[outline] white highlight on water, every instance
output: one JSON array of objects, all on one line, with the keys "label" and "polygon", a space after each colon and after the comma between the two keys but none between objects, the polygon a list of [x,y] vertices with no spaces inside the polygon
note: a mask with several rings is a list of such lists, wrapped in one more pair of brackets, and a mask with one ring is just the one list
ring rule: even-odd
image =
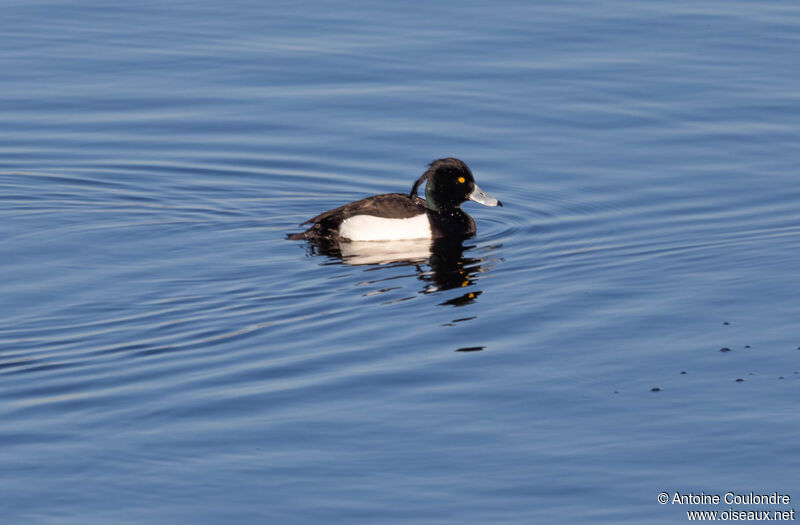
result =
[{"label": "white highlight on water", "polygon": [[344,220],[339,229],[340,238],[356,241],[374,241],[389,240],[422,239],[430,238],[432,234],[427,215],[423,213],[414,217],[403,219],[384,218],[367,215],[357,215]]},{"label": "white highlight on water", "polygon": [[349,265],[366,265],[385,264],[399,262],[425,262],[431,255],[432,239],[404,239],[383,242],[369,241],[358,241],[344,242],[339,245],[343,261]]}]

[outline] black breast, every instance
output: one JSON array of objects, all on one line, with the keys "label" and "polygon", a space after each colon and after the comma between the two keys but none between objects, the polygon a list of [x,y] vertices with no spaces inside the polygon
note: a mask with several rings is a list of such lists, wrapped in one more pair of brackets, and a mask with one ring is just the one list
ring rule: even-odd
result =
[{"label": "black breast", "polygon": [[459,208],[454,208],[450,210],[442,213],[429,211],[432,233],[434,238],[464,238],[472,236],[476,233],[476,227],[473,219],[469,215]]}]

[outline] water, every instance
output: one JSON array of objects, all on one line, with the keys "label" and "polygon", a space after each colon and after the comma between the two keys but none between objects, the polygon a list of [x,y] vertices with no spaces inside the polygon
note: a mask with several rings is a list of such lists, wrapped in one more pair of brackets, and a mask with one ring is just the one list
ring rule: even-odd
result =
[{"label": "water", "polygon": [[[800,161],[800,8],[789,2],[511,3],[217,3],[205,2],[72,3],[4,2],[0,34],[0,283],[0,508],[8,523],[409,523],[685,522],[687,509],[788,510],[798,502],[798,432],[800,187],[796,171]],[[401,257],[314,254],[313,247],[284,239],[300,222],[324,210],[373,193],[406,191],[430,161],[446,155],[465,159],[483,189],[505,202],[502,209],[465,204],[478,226],[478,235],[452,250]],[[659,505],[660,492],[723,494],[728,491],[790,494],[791,505]]]}]

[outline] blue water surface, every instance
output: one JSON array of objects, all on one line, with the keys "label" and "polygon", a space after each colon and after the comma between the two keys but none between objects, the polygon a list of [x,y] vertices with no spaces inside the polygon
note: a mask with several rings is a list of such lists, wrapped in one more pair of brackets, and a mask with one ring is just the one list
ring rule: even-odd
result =
[{"label": "blue water surface", "polygon": [[[0,510],[7,523],[632,523],[684,523],[687,510],[790,510],[800,501],[798,392],[800,384],[800,60],[800,6],[793,2],[360,2],[74,2],[4,1],[0,33]],[[314,214],[370,194],[407,191],[432,160],[449,155],[467,161],[481,187],[504,202],[503,209],[464,204],[479,226],[477,235],[453,249],[401,255],[326,253],[284,236]],[[660,505],[658,493],[726,493],[789,494],[791,505]]]}]

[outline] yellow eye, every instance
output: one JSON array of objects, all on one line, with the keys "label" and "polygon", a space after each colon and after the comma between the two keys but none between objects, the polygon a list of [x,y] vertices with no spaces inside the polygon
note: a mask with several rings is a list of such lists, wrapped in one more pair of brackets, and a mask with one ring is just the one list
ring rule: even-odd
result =
[{"label": "yellow eye", "polygon": [[462,176],[457,179],[459,183],[465,183],[466,181],[465,177]]}]

